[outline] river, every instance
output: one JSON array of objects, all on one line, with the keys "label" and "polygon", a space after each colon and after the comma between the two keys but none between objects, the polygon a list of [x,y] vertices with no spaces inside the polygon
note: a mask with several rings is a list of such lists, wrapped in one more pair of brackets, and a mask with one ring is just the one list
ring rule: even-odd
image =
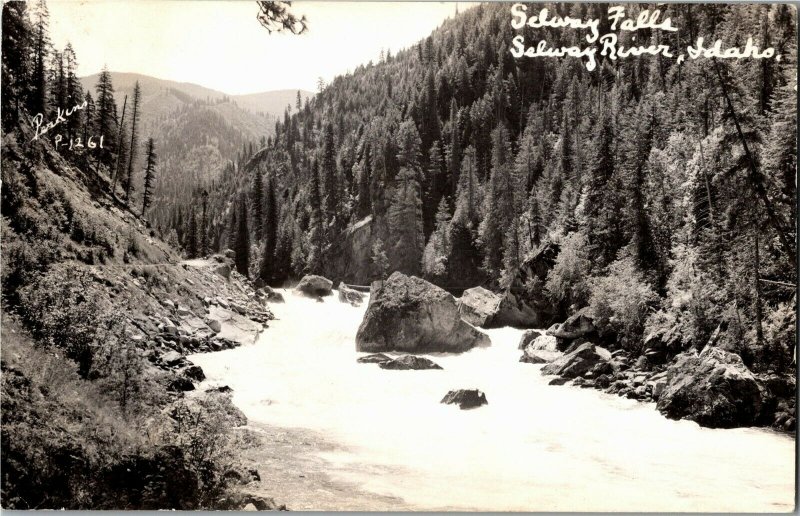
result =
[{"label": "river", "polygon": [[[443,370],[403,371],[382,370],[375,364],[358,364],[354,338],[367,304],[357,308],[339,302],[335,294],[322,303],[282,291],[287,303],[270,305],[276,317],[254,345],[189,358],[204,369],[209,384],[226,384],[234,389],[234,401],[252,421],[280,427],[311,429],[342,445],[337,451],[321,453],[331,478],[358,485],[362,490],[403,499],[408,505],[421,509],[549,511],[636,511],[779,512],[793,509],[795,444],[791,437],[762,429],[705,429],[690,421],[671,421],[658,414],[653,403],[643,403],[590,389],[567,386],[549,386],[536,365],[518,363],[520,330],[505,328],[487,331],[493,345],[457,355],[425,355],[442,366]],[[478,388],[484,391],[490,404],[467,412],[439,402],[449,389]]]}]

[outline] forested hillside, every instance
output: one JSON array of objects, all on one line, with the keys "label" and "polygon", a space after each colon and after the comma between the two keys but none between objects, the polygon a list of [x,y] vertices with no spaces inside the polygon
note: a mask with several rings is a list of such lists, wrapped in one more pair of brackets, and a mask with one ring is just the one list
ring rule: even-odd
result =
[{"label": "forested hillside", "polygon": [[[205,377],[202,369],[185,358],[187,354],[231,348],[254,339],[272,316],[246,279],[231,271],[231,260],[223,256],[190,264],[182,263],[180,253],[158,237],[148,217],[165,202],[154,194],[155,183],[173,155],[161,145],[180,146],[165,133],[156,140],[143,128],[147,106],[138,82],[126,102],[114,94],[111,74],[103,72],[90,92],[84,91],[75,73],[77,58],[69,45],[61,51],[50,44],[46,3],[6,2],[2,10],[2,218],[2,286],[0,302],[2,424],[0,501],[4,509],[242,509],[248,502],[262,509],[278,507],[273,501],[241,491],[258,480],[258,471],[243,464],[240,452],[255,440],[240,428],[247,420],[231,401],[230,389],[203,391],[187,397]],[[195,122],[218,138],[241,138],[242,131],[213,113]],[[197,133],[207,146],[211,143],[210,133]],[[239,149],[219,145],[233,156]]]},{"label": "forested hillside", "polygon": [[[323,91],[280,121],[275,134],[247,163],[231,169],[205,216],[179,221],[184,249],[197,232],[214,233],[214,244],[249,254],[240,271],[275,284],[311,271],[362,284],[394,270],[420,275],[446,287],[461,288],[482,284],[498,289],[510,286],[521,264],[544,244],[560,246],[555,265],[543,283],[531,282],[524,288],[551,301],[564,316],[588,306],[619,344],[639,350],[644,336],[665,331],[679,341],[676,349],[713,340],[741,353],[748,365],[770,369],[786,367],[793,355],[796,271],[796,142],[796,11],[788,5],[661,5],[678,32],[619,32],[620,45],[660,39],[679,49],[695,43],[697,36],[741,44],[752,35],[755,45],[774,47],[782,59],[673,60],[658,56],[603,59],[591,73],[578,59],[513,58],[509,50],[513,35],[509,5],[493,4],[472,8],[448,21],[418,45],[334,79]],[[554,47],[575,43],[582,35],[574,30],[522,28],[528,42],[545,39]],[[561,15],[606,20],[606,4],[538,5]],[[631,19],[648,5],[626,5]],[[235,218],[247,217],[246,232],[236,231]]]},{"label": "forested hillside", "polygon": [[[140,132],[160,143],[159,159],[161,172],[154,182],[153,195],[159,199],[148,215],[150,220],[159,230],[183,218],[183,213],[175,207],[190,205],[192,192],[198,189],[210,188],[212,182],[220,179],[224,168],[254,147],[265,144],[267,136],[273,134],[276,122],[300,92],[303,99],[309,98],[308,92],[286,91],[265,92],[259,94],[232,96],[193,84],[158,79],[141,74],[109,72],[111,82],[114,86],[117,109],[121,112],[125,98],[132,99],[137,83],[140,89],[141,109]],[[84,90],[91,91],[100,78],[100,73],[79,79]],[[134,178],[134,197],[140,200],[143,189],[144,176]],[[140,153],[135,156],[134,169],[140,169],[144,163],[144,156]],[[180,232],[171,234],[165,232],[164,236],[175,246]]]}]

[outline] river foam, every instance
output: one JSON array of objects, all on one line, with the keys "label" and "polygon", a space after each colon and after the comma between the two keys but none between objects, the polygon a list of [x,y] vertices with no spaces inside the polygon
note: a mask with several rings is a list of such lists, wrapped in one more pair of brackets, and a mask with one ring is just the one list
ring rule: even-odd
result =
[{"label": "river foam", "polygon": [[[793,508],[795,442],[790,438],[765,429],[707,429],[690,422],[664,419],[653,406],[593,390],[567,386],[549,386],[537,366],[518,362],[520,330],[505,328],[488,331],[493,345],[458,355],[425,355],[442,366],[444,370],[402,371],[381,370],[376,364],[358,364],[354,338],[367,304],[357,309],[330,297],[321,303],[283,291],[287,303],[271,305],[277,318],[254,345],[190,357],[205,370],[209,383],[231,385],[235,402],[251,420],[284,427],[300,427],[317,431],[342,444],[342,451],[324,453],[332,477],[358,484],[362,489],[401,498],[420,509],[555,511],[716,511],[730,512],[787,511]],[[478,388],[484,391],[490,404],[467,412],[438,402],[453,388]]]}]

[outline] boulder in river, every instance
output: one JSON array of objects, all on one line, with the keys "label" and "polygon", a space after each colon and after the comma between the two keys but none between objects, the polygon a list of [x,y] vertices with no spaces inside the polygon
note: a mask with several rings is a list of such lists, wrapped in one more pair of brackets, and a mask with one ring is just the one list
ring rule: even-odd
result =
[{"label": "boulder in river", "polygon": [[347,286],[344,282],[340,282],[338,289],[338,297],[340,302],[347,303],[355,307],[360,306],[363,301],[363,294],[360,292]]},{"label": "boulder in river", "polygon": [[458,309],[462,319],[475,326],[482,327],[486,325],[494,316],[497,311],[501,298],[496,294],[482,287],[474,287],[464,291],[461,297],[458,301]]},{"label": "boulder in river", "polygon": [[522,335],[519,342],[518,349],[522,350],[524,349],[535,340],[540,337],[542,333],[536,330],[526,330]]},{"label": "boulder in river", "polygon": [[477,346],[490,346],[490,338],[460,318],[454,297],[442,289],[422,279],[395,271],[372,296],[356,336],[357,351],[367,352],[400,351],[411,353],[440,352],[462,352]]},{"label": "boulder in river", "polygon": [[461,410],[476,408],[488,404],[485,394],[481,391],[477,389],[460,389],[449,391],[440,402],[444,404],[457,404]]},{"label": "boulder in river", "polygon": [[357,360],[358,363],[378,363],[378,364],[386,362],[393,360],[392,358],[382,353],[372,354],[359,357]]},{"label": "boulder in river", "polygon": [[759,384],[753,374],[744,364],[739,355],[714,347],[706,347],[699,355],[692,351],[681,354],[667,369],[666,382],[657,405],[659,412],[672,419],[687,419],[692,420],[703,426],[715,428],[726,428],[755,425],[762,406],[763,395]]},{"label": "boulder in river", "polygon": [[307,296],[316,297],[321,297],[331,295],[332,291],[333,282],[330,280],[321,276],[315,275],[307,275],[303,277],[295,288],[299,292]]},{"label": "boulder in river", "polygon": [[561,357],[543,367],[541,373],[547,375],[558,375],[565,378],[575,378],[583,375],[592,370],[599,364],[603,362],[608,362],[611,358],[610,352],[605,349],[590,342],[585,342],[569,353],[565,354]]},{"label": "boulder in river", "polygon": [[380,367],[384,369],[395,370],[414,370],[437,369],[442,369],[442,367],[427,358],[410,355],[402,355],[400,357],[386,361],[378,362]]}]

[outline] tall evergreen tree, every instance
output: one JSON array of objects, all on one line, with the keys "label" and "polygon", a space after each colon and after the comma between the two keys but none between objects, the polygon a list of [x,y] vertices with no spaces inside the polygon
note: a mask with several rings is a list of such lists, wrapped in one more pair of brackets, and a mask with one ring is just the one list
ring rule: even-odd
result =
[{"label": "tall evergreen tree", "polygon": [[238,209],[236,238],[234,249],[235,253],[235,260],[236,270],[244,276],[248,276],[249,270],[250,237],[248,227],[248,212],[246,199],[244,195],[239,198]]},{"label": "tall evergreen tree", "polygon": [[50,42],[49,37],[49,12],[46,5],[45,0],[38,0],[32,9],[33,30],[34,34],[33,49],[34,56],[33,61],[33,72],[29,107],[29,111],[32,115],[39,114],[45,115],[48,111],[48,103],[47,62]]},{"label": "tall evergreen tree", "polygon": [[336,165],[336,151],[334,145],[333,125],[329,121],[325,126],[324,138],[323,143],[321,172],[322,176],[322,190],[324,202],[326,221],[328,224],[336,218],[339,206],[339,198],[338,181]]},{"label": "tall evergreen tree", "polygon": [[277,201],[275,193],[275,182],[273,178],[268,177],[266,187],[265,206],[263,228],[263,243],[261,259],[259,266],[259,275],[261,279],[267,282],[271,282],[275,280],[275,255],[278,237],[278,210]]},{"label": "tall evergreen tree", "polygon": [[252,220],[254,235],[257,241],[261,241],[263,238],[264,222],[264,192],[262,176],[261,172],[257,170],[254,176],[251,195],[253,208],[252,211],[253,215]]},{"label": "tall evergreen tree", "polygon": [[98,138],[103,136],[104,142],[104,149],[100,153],[102,162],[108,166],[112,166],[117,150],[116,141],[117,135],[116,110],[116,106],[114,98],[114,92],[111,75],[107,68],[104,68],[99,77],[96,87],[96,128],[98,132]]},{"label": "tall evergreen tree", "polygon": [[139,111],[141,99],[141,90],[138,79],[135,83],[132,100],[131,127],[130,143],[127,150],[128,157],[126,173],[126,202],[130,203],[130,195],[133,189],[133,183],[134,179],[133,175],[134,165],[136,158],[138,142],[138,130],[137,126],[139,115]]},{"label": "tall evergreen tree", "polygon": [[145,171],[144,178],[143,196],[142,215],[145,215],[152,202],[152,200],[157,162],[157,155],[155,151],[155,147],[153,138],[149,138],[146,145]]}]

